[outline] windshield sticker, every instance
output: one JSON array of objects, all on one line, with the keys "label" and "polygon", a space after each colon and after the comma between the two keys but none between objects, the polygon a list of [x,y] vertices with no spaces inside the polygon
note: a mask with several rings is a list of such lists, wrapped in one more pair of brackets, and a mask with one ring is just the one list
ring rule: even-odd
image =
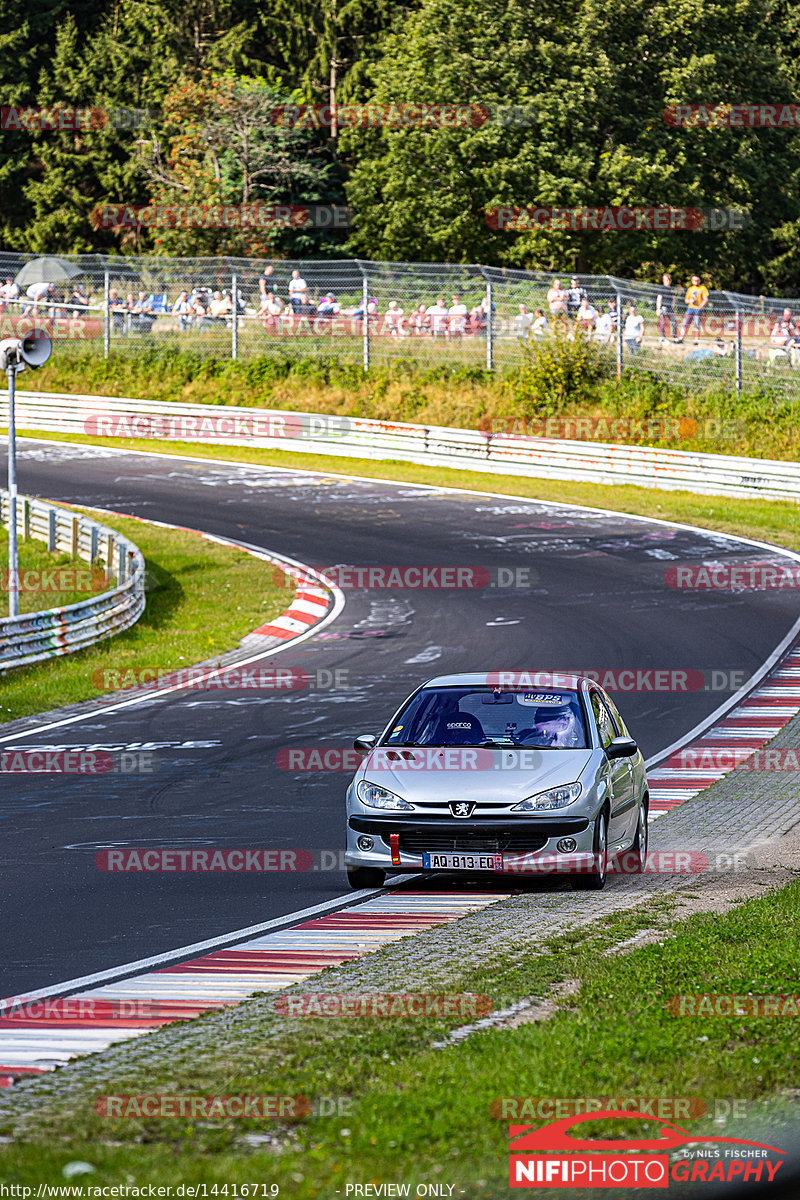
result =
[{"label": "windshield sticker", "polygon": [[517,695],[518,702],[522,705],[548,705],[561,706],[566,702],[564,696],[550,693],[523,693]]},{"label": "windshield sticker", "polygon": [[399,732],[403,729],[403,725],[396,725],[392,731],[392,734]]}]

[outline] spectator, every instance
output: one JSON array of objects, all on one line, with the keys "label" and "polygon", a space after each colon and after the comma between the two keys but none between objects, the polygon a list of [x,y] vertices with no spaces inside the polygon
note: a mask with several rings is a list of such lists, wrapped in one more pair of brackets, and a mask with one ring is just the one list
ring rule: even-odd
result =
[{"label": "spectator", "polygon": [[556,279],[547,294],[547,300],[551,315],[555,317],[565,315],[567,304],[567,293],[562,289],[560,279]]},{"label": "spectator", "polygon": [[272,291],[268,291],[266,295],[262,300],[261,305],[259,309],[258,316],[262,318],[265,331],[272,332],[280,331],[281,324],[280,318],[283,308],[283,304],[279,297]]},{"label": "spectator", "polygon": [[575,319],[581,304],[584,301],[588,301],[586,290],[581,287],[578,281],[577,277],[571,277],[570,286],[566,293],[567,316],[571,319]]},{"label": "spectator", "polygon": [[642,343],[644,328],[644,321],[641,315],[637,313],[636,305],[631,305],[628,310],[628,314],[625,321],[623,334],[626,345],[630,354],[636,355]]},{"label": "spectator", "polygon": [[197,288],[193,292],[189,299],[192,317],[192,322],[197,328],[201,327],[208,312],[211,300],[211,297],[206,288]]},{"label": "spectator", "polygon": [[7,302],[16,301],[20,295],[20,289],[18,284],[10,276],[6,278],[5,284],[0,289],[0,297]]},{"label": "spectator", "polygon": [[125,302],[121,300],[116,289],[110,288],[108,294],[108,307],[111,317],[111,326],[113,334],[124,334],[126,330],[126,323],[128,314],[128,310]]},{"label": "spectator", "polygon": [[72,310],[72,316],[77,317],[81,311],[87,310],[89,305],[89,298],[82,285],[78,283],[74,288],[67,303]]},{"label": "spectator", "polygon": [[[149,333],[156,318],[150,300],[144,291],[140,291],[137,299],[131,310],[132,314],[131,323],[132,328],[144,333]],[[74,302],[74,295],[70,302]]]},{"label": "spectator", "polygon": [[[777,318],[772,328],[770,335],[770,345],[775,349],[787,347],[792,334],[791,315],[789,310],[786,310],[783,316]],[[785,313],[789,313],[789,317],[787,320]]]},{"label": "spectator", "polygon": [[690,323],[694,322],[695,330],[695,345],[699,345],[699,336],[701,324],[701,315],[708,302],[709,296],[707,288],[702,284],[699,276],[695,275],[691,280],[691,284],[686,292],[685,299],[686,309],[681,328],[681,335],[677,340],[676,344],[682,344],[684,340],[686,331]]},{"label": "spectator", "polygon": [[428,326],[432,337],[445,336],[447,331],[448,310],[444,304],[444,296],[438,296],[436,304],[428,307],[426,311],[426,315],[429,319]]},{"label": "spectator", "polygon": [[419,304],[411,319],[412,333],[417,336],[421,336],[429,332],[430,320],[427,314],[426,306],[423,304]]},{"label": "spectator", "polygon": [[485,334],[488,322],[488,302],[485,297],[477,306],[472,309],[469,315],[468,330],[474,334],[483,335]]},{"label": "spectator", "polygon": [[788,348],[791,365],[796,367],[800,362],[800,318],[792,325]]},{"label": "spectator", "polygon": [[26,291],[27,301],[20,315],[25,316],[29,314],[36,316],[38,312],[38,304],[55,295],[55,286],[51,283],[42,282],[31,284]]},{"label": "spectator", "polygon": [[616,331],[617,321],[616,305],[614,300],[609,300],[607,303],[606,311],[598,317],[595,326],[595,339],[602,344],[608,344]]},{"label": "spectator", "polygon": [[305,281],[301,277],[298,269],[293,269],[291,279],[289,285],[289,302],[295,313],[299,312],[301,308],[307,305],[307,286]]},{"label": "spectator", "polygon": [[459,295],[452,295],[452,303],[448,315],[447,336],[461,338],[464,334],[468,310],[466,306],[462,303]]},{"label": "spectator", "polygon": [[589,335],[593,331],[598,314],[594,307],[590,304],[585,292],[576,313],[575,318],[580,328],[584,329]]},{"label": "spectator", "polygon": [[272,284],[271,277],[275,271],[273,265],[267,265],[263,270],[261,274],[258,278],[258,285],[260,300],[262,304],[266,301],[268,295],[272,289]]},{"label": "spectator", "polygon": [[538,341],[543,340],[546,335],[548,328],[548,322],[543,310],[540,308],[535,309],[535,315],[532,326],[532,331],[534,339]]},{"label": "spectator", "polygon": [[182,331],[191,327],[193,318],[193,305],[189,298],[188,291],[182,291],[172,308],[172,314],[178,316],[179,329]]},{"label": "spectator", "polygon": [[390,301],[384,320],[384,330],[391,336],[397,336],[403,332],[400,324],[400,320],[404,314],[404,310],[398,306],[398,302],[394,300]]},{"label": "spectator", "polygon": [[333,293],[328,293],[320,302],[318,306],[318,314],[331,316],[336,315],[340,312],[340,306]]},{"label": "spectator", "polygon": [[530,331],[533,325],[533,317],[529,312],[526,304],[520,302],[518,315],[514,317],[513,325],[515,334],[520,341],[524,344],[528,343]]},{"label": "spectator", "polygon": [[677,322],[675,314],[675,301],[671,275],[665,272],[662,276],[662,284],[658,289],[656,299],[656,314],[658,318],[660,345],[664,344],[665,336],[669,336],[669,332],[665,335],[665,330],[673,329],[671,336],[673,340],[677,339]]},{"label": "spectator", "polygon": [[220,290],[215,290],[208,304],[207,313],[201,320],[199,327],[201,329],[214,324],[226,324],[233,315],[233,305],[230,294],[223,295]]}]

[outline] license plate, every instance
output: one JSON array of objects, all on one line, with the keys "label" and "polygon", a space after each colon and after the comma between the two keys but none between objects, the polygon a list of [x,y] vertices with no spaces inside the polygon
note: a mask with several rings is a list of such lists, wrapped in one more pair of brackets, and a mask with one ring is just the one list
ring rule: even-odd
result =
[{"label": "license plate", "polygon": [[503,871],[503,857],[501,853],[489,854],[472,854],[438,853],[429,852],[422,855],[422,863],[423,869],[436,869],[478,871],[482,870],[497,871]]}]

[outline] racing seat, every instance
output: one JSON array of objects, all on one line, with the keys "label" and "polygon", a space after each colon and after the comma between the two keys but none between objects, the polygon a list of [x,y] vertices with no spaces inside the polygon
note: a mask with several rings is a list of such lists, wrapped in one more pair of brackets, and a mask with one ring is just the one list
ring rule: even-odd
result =
[{"label": "racing seat", "polygon": [[482,724],[471,714],[454,711],[440,718],[432,740],[433,744],[455,745],[479,743],[486,739]]}]

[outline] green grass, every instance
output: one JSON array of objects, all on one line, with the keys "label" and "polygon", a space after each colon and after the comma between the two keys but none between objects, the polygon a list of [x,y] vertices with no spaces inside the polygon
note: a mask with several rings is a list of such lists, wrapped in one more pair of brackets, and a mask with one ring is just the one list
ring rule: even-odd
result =
[{"label": "green grass", "polygon": [[[19,539],[18,544],[18,562],[20,578],[19,605],[20,614],[64,606],[88,599],[115,585],[116,579],[113,574],[107,582],[101,568],[93,570],[87,562],[63,552],[51,553],[45,543],[35,539],[25,540]],[[8,531],[0,526],[0,565],[2,616],[8,613]],[[80,572],[84,583],[78,588],[63,587],[59,585],[69,583],[73,569]]]},{"label": "green grass", "polygon": [[[369,374],[362,371],[360,345],[349,362],[341,345],[284,343],[232,360],[200,334],[197,339],[176,336],[169,342],[146,344],[139,340],[114,348],[106,361],[97,347],[64,343],[41,370],[23,384],[35,391],[137,397],[145,399],[307,411],[488,430],[499,425],[537,433],[543,420],[627,419],[610,440],[699,451],[795,460],[800,456],[798,429],[800,402],[797,371],[766,371],[751,379],[740,398],[732,390],[732,359],[692,366],[654,353],[626,371],[619,384],[612,352],[603,347],[556,338],[506,364],[501,356],[497,372],[487,372],[479,345],[473,354],[453,354],[453,346],[423,341],[426,358],[419,359],[419,346],[376,346]],[[609,441],[600,428],[593,436],[600,441]],[[576,436],[566,431],[552,436]]]},{"label": "green grass", "polygon": [[[746,1100],[751,1106],[747,1119],[721,1130],[710,1116],[677,1121],[694,1132],[754,1137],[764,1101],[784,1119],[791,1110],[774,1102],[778,1093],[796,1086],[796,1018],[674,1018],[667,1010],[668,997],[680,993],[790,993],[800,991],[796,917],[800,886],[797,881],[719,915],[701,914],[677,921],[667,901],[655,901],[529,948],[472,956],[481,966],[454,965],[446,991],[489,992],[498,1009],[517,997],[547,994],[561,979],[578,979],[581,987],[546,1022],[474,1035],[461,1045],[430,1049],[445,1029],[442,1020],[299,1020],[279,1024],[271,1002],[248,1001],[231,1015],[200,1018],[206,1034],[187,1049],[167,1029],[139,1044],[127,1067],[50,1095],[20,1141],[0,1149],[0,1182],[54,1182],[67,1159],[87,1160],[97,1169],[87,1184],[115,1184],[129,1176],[162,1184],[197,1181],[279,1183],[282,1194],[332,1198],[344,1182],[437,1181],[465,1188],[469,1195],[491,1197],[507,1195],[507,1127],[489,1113],[497,1097],[669,1097]],[[92,1110],[97,1095],[130,1093],[336,1095],[351,1100],[348,1114],[287,1123],[254,1121],[102,1120]],[[641,928],[676,928],[678,936],[608,960],[600,954]],[[253,1130],[270,1131],[279,1138],[280,1153],[244,1149],[235,1139]],[[628,1121],[618,1123],[613,1135],[655,1136],[656,1124]],[[586,1126],[587,1136],[607,1136],[607,1127]],[[0,1133],[11,1131],[13,1120],[3,1118]],[[391,967],[392,949],[378,955]]]},{"label": "green grass", "polygon": [[[275,578],[275,567],[235,548],[222,546],[189,532],[159,528],[143,522],[100,515],[101,520],[137,544],[145,556],[148,583],[146,611],[134,627],[85,651],[0,675],[0,723],[106,694],[105,681],[131,671],[148,670],[168,671],[206,659],[236,647],[243,636],[285,609],[293,594]],[[26,555],[31,549],[33,543],[23,543]]]}]

